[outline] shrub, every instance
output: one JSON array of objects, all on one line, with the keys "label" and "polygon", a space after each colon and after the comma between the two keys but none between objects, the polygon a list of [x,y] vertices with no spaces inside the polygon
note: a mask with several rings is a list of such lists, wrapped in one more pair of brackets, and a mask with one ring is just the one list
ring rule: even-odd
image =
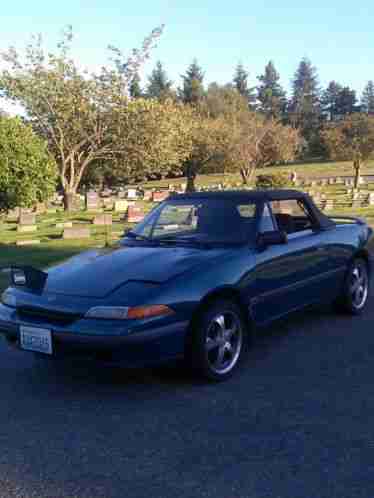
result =
[{"label": "shrub", "polygon": [[256,179],[256,187],[260,189],[273,189],[282,188],[286,187],[290,185],[290,180],[289,176],[285,173],[277,173],[275,174],[268,174],[258,175]]}]

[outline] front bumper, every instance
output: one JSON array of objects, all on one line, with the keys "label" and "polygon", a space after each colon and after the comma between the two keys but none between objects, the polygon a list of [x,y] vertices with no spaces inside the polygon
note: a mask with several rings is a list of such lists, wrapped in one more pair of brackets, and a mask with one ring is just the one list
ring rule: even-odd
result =
[{"label": "front bumper", "polygon": [[86,319],[81,319],[70,325],[62,325],[29,318],[25,320],[18,315],[16,310],[0,304],[0,333],[4,335],[8,343],[20,349],[19,338],[19,332],[20,326],[33,326],[51,330],[53,345],[53,357],[60,358],[66,357],[92,359],[131,366],[144,365],[158,363],[174,359],[182,356],[184,352],[185,337],[188,327],[188,321],[174,316],[172,318],[151,320],[138,324],[133,323],[128,326],[118,322]]}]

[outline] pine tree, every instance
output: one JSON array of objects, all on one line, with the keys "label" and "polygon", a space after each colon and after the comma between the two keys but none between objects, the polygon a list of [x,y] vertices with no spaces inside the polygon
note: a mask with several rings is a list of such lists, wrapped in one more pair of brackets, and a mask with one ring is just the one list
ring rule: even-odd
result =
[{"label": "pine tree", "polygon": [[136,98],[142,97],[142,90],[140,84],[140,77],[138,73],[135,73],[135,74],[130,84],[129,89],[130,96],[135,99]]},{"label": "pine tree", "polygon": [[245,98],[246,98],[250,107],[255,107],[256,97],[254,93],[254,88],[250,88],[248,85],[248,77],[249,75],[242,64],[243,63],[239,63],[236,68],[233,79],[234,86],[239,93]]},{"label": "pine tree", "polygon": [[339,116],[344,117],[351,114],[355,111],[355,107],[357,102],[356,91],[348,87],[343,87],[340,92],[338,96],[338,112]]},{"label": "pine tree", "polygon": [[321,113],[320,102],[320,90],[318,80],[317,71],[308,58],[303,58],[300,63],[296,71],[292,84],[293,91],[289,109],[290,113],[289,117],[292,125],[299,129],[311,148],[313,147],[313,143],[316,138],[320,124]]},{"label": "pine tree", "polygon": [[179,90],[179,94],[181,99],[184,103],[197,104],[201,101],[204,95],[204,85],[203,87],[204,74],[201,67],[199,65],[197,59],[194,59],[188,68],[185,75],[182,75],[183,83],[183,88]]},{"label": "pine tree", "polygon": [[361,101],[363,106],[363,109],[366,113],[370,114],[374,114],[374,81],[370,80],[364,89]]},{"label": "pine tree", "polygon": [[278,119],[283,117],[286,109],[286,94],[279,82],[280,77],[272,61],[270,61],[265,68],[264,74],[257,77],[260,83],[257,88],[257,98],[260,104],[258,109],[262,112],[269,118],[274,118]]},{"label": "pine tree", "polygon": [[341,92],[343,87],[338,83],[334,81],[331,81],[328,86],[323,92],[321,98],[321,104],[323,113],[327,120],[331,121],[335,120],[339,112],[339,96]]},{"label": "pine tree", "polygon": [[174,93],[172,89],[172,81],[168,79],[167,74],[162,65],[161,61],[157,61],[156,65],[148,79],[148,84],[146,93],[148,97],[153,98],[160,100],[163,100],[167,98],[172,98]]}]

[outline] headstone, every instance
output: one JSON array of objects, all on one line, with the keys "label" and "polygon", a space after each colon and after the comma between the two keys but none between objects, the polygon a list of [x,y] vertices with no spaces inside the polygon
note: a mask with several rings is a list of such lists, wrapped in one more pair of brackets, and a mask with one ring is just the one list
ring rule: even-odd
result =
[{"label": "headstone", "polygon": [[365,178],[361,176],[359,178],[358,184],[361,185],[365,184],[366,182]]},{"label": "headstone", "polygon": [[317,185],[317,181],[313,180],[312,180],[310,184],[312,188],[313,187],[316,187]]},{"label": "headstone", "polygon": [[321,182],[321,186],[327,186],[328,184],[328,180],[326,179],[322,179]]},{"label": "headstone", "polygon": [[105,208],[109,209],[113,209],[114,203],[113,199],[111,197],[107,197],[103,199],[103,203]]},{"label": "headstone", "polygon": [[103,226],[101,225],[107,226],[112,225],[112,215],[110,214],[101,214],[94,217],[93,224]]},{"label": "headstone", "polygon": [[374,205],[374,192],[370,192],[369,195],[368,199],[369,205]]},{"label": "headstone", "polygon": [[45,203],[43,202],[39,203],[38,202],[35,208],[35,213],[38,214],[44,214],[46,212],[47,208]]},{"label": "headstone", "polygon": [[130,223],[137,223],[143,220],[144,218],[144,212],[142,208],[140,207],[133,206],[129,206],[127,213],[127,216],[126,221]]},{"label": "headstone", "polygon": [[128,201],[124,200],[119,200],[114,202],[114,211],[119,212],[126,212],[128,208]]},{"label": "headstone", "polygon": [[19,217],[19,225],[35,225],[36,221],[36,219],[35,214],[31,213],[27,213],[21,212],[20,216]]},{"label": "headstone", "polygon": [[16,207],[12,210],[8,211],[7,216],[7,218],[8,220],[19,219],[21,213],[21,209],[20,207]]},{"label": "headstone", "polygon": [[35,225],[18,225],[17,228],[17,232],[20,233],[28,233],[37,231],[37,226]]},{"label": "headstone", "polygon": [[22,240],[16,241],[16,246],[24,246],[40,244],[40,240],[36,239],[32,240]]},{"label": "headstone", "polygon": [[79,239],[90,238],[90,230],[89,228],[79,227],[74,227],[72,228],[65,228],[63,234],[63,239]]},{"label": "headstone", "polygon": [[361,208],[362,206],[361,200],[359,199],[353,199],[352,202],[352,208]]},{"label": "headstone", "polygon": [[150,190],[146,190],[144,191],[143,200],[146,201],[150,201],[152,198],[152,191]]},{"label": "headstone", "polygon": [[169,192],[167,191],[154,191],[152,195],[152,201],[155,202],[161,202],[165,200],[165,199],[169,197]]},{"label": "headstone", "polygon": [[73,227],[73,222],[58,222],[60,223],[56,223],[55,227],[58,229],[71,228]]},{"label": "headstone", "polygon": [[86,210],[96,210],[100,208],[99,197],[96,191],[90,191],[86,193],[85,200],[85,206]]},{"label": "headstone", "polygon": [[137,193],[137,189],[133,188],[131,188],[127,190],[127,198],[130,199],[137,199],[138,195]]},{"label": "headstone", "polygon": [[328,179],[328,184],[330,185],[334,185],[335,183],[335,178],[332,177]]},{"label": "headstone", "polygon": [[327,199],[325,202],[324,209],[327,211],[332,210],[334,206],[334,200],[332,199]]}]

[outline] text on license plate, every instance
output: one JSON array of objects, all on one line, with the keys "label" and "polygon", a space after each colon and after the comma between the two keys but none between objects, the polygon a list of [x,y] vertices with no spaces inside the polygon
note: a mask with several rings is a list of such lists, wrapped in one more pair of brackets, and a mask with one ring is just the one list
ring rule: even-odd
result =
[{"label": "text on license plate", "polygon": [[20,344],[21,348],[26,350],[38,352],[51,355],[53,351],[52,350],[52,335],[50,330],[34,327],[24,326],[20,326]]}]

